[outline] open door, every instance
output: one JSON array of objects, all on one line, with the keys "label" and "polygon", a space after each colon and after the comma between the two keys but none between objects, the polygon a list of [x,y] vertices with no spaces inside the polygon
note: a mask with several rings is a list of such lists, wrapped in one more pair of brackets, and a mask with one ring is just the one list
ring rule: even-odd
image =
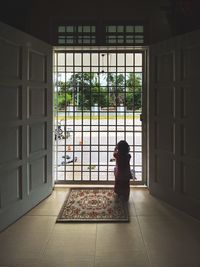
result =
[{"label": "open door", "polygon": [[180,36],[150,47],[150,90],[149,95],[150,129],[150,158],[149,162],[150,174],[149,184],[151,193],[165,200],[169,203],[185,211],[195,217],[200,218],[200,143],[199,139],[200,135],[200,126],[199,122],[200,114],[199,102],[200,96],[200,31],[190,33]]},{"label": "open door", "polygon": [[13,222],[50,194],[52,190],[52,50],[51,46],[11,27],[0,22],[0,230],[4,229],[8,225]]},{"label": "open door", "polygon": [[55,81],[54,98],[55,117],[54,118],[55,139],[54,146],[55,155],[54,159],[55,179],[55,183],[65,184],[78,184],[82,183],[87,184],[110,184],[114,183],[114,171],[115,161],[113,161],[113,152],[117,143],[121,140],[125,140],[129,143],[131,157],[130,166],[133,177],[133,183],[138,185],[146,182],[145,132],[144,121],[141,121],[141,113],[145,114],[145,105],[146,85],[145,81],[146,67],[145,63],[146,51],[141,49],[125,49],[118,51],[115,46],[108,49],[99,46],[97,51],[93,46],[89,52],[87,47],[78,47],[73,51],[72,47],[65,50],[63,46],[54,50],[54,77]]}]

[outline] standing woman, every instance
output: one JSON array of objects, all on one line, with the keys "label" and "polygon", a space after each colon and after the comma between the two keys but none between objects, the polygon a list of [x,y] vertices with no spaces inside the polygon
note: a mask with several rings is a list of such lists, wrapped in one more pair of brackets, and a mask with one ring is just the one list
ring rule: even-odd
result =
[{"label": "standing woman", "polygon": [[129,154],[130,148],[127,142],[123,140],[121,140],[116,146],[113,155],[116,160],[116,165],[114,171],[115,179],[114,192],[122,199],[126,201],[128,201],[130,192],[130,180],[132,177],[130,169],[130,163],[131,155]]}]

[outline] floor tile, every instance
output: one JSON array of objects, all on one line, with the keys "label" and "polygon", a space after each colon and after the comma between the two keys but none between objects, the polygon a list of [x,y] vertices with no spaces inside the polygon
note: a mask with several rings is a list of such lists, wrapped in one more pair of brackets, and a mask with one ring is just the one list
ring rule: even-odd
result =
[{"label": "floor tile", "polygon": [[104,251],[104,253],[96,256],[95,261],[95,266],[135,266],[139,266],[143,267],[150,266],[146,252],[144,250],[140,250],[132,249],[134,250],[128,249],[125,250],[123,249],[120,251],[122,252],[109,250],[110,251]]},{"label": "floor tile", "polygon": [[166,266],[200,266],[200,224],[195,220],[185,215],[178,215],[169,217],[171,216],[166,217],[158,216],[141,216],[138,218],[141,230],[150,260],[153,266],[159,267]]},{"label": "floor tile", "polygon": [[77,260],[90,261],[94,260],[95,251],[96,235],[96,224],[82,224],[74,223],[76,224],[61,223],[57,223],[55,226],[45,250],[44,254],[42,258],[44,260],[49,260],[56,263],[64,261],[66,262],[73,261]]},{"label": "floor tile", "polygon": [[58,260],[59,261],[53,261],[53,262],[48,260],[44,260],[40,261],[39,266],[40,267],[94,267],[94,259],[93,259],[89,261],[76,261],[78,260],[72,261],[68,261],[62,262]]},{"label": "floor tile", "polygon": [[62,188],[64,189],[58,188],[52,192],[51,196],[50,196],[39,204],[27,214],[30,216],[32,215],[53,216],[57,216],[69,191],[69,189],[67,188]]},{"label": "floor tile", "polygon": [[52,195],[43,201],[15,223],[0,233],[0,266],[17,267],[114,267],[134,267],[200,267],[200,221],[196,220],[188,215],[172,207],[166,203],[150,195],[148,190],[143,188],[132,188],[128,205],[129,207],[130,222],[126,223],[56,223],[56,219],[62,205],[69,191],[68,187],[58,188],[54,189]]},{"label": "floor tile", "polygon": [[0,235],[0,265],[3,264],[12,265],[16,263],[27,265],[36,264],[40,258],[42,254],[50,236],[53,229],[55,222],[55,217],[37,216],[32,217],[28,216],[24,216],[14,224],[9,227],[4,231]]},{"label": "floor tile", "polygon": [[136,218],[132,217],[130,223],[97,224],[97,231],[96,252],[96,256],[102,256],[109,251],[110,252],[114,252],[119,253],[123,250],[131,249],[140,250],[144,250],[144,246],[138,223]]}]

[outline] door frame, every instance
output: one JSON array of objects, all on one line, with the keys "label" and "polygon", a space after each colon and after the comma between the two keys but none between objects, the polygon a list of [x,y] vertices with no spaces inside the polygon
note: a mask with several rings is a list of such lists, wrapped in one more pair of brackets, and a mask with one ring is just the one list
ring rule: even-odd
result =
[{"label": "door frame", "polygon": [[[64,52],[69,52],[73,53],[78,52],[94,52],[101,53],[106,52],[104,53],[115,52],[142,52],[143,56],[143,85],[142,108],[142,145],[142,177],[143,177],[142,181],[131,181],[131,185],[143,185],[148,186],[148,157],[149,159],[148,152],[149,152],[148,145],[149,144],[148,139],[149,134],[148,125],[148,74],[149,76],[148,67],[148,56],[149,50],[147,46],[138,47],[132,46],[134,47],[119,48],[121,47],[103,47],[105,46],[99,47],[76,47],[72,49],[71,47],[64,47],[59,46],[59,47],[55,46],[53,51]],[[115,181],[72,181],[60,180],[58,181],[53,181],[57,184],[109,184],[113,184]]]}]

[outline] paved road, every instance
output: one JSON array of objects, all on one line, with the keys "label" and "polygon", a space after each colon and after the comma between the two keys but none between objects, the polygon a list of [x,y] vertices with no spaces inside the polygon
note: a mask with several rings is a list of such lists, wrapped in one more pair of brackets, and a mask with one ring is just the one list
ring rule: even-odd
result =
[{"label": "paved road", "polygon": [[[137,166],[142,164],[142,159],[141,146],[142,142],[141,137],[141,122],[137,119],[134,124],[138,126],[134,127],[137,132],[134,133],[130,130],[133,130],[133,121],[127,120],[126,123],[126,127],[124,127],[124,120],[117,120],[117,124],[115,120],[109,120],[109,126],[107,126],[107,120],[92,120],[92,126],[91,126],[91,121],[87,119],[83,120],[85,121],[76,120],[76,125],[73,125],[73,120],[68,120],[66,128],[70,131],[70,137],[61,140],[57,140],[58,149],[57,153],[55,157],[55,163],[58,167],[58,172],[60,171],[69,170],[67,171],[73,170],[73,163],[68,162],[76,158],[76,165],[86,164],[96,166],[100,163],[102,165],[106,165],[100,167],[100,171],[107,171],[107,165],[109,166],[109,170],[113,170],[115,162],[110,162],[110,160],[113,156],[113,151],[116,144],[119,140],[126,139],[132,149],[134,144],[139,146],[134,148],[136,148],[137,152],[135,152],[133,158],[133,152],[131,152],[132,159],[131,160],[131,165],[134,165],[137,171],[141,171],[141,167]],[[61,123],[62,125],[61,127],[64,131],[65,127],[63,126],[64,122],[63,120]],[[124,133],[126,128],[132,132]],[[69,159],[64,159],[63,156],[65,156],[68,155]],[[142,175],[138,173],[138,179]],[[80,168],[76,167],[77,171]],[[118,131],[116,133],[116,126]],[[87,167],[83,167],[88,170]]]}]

